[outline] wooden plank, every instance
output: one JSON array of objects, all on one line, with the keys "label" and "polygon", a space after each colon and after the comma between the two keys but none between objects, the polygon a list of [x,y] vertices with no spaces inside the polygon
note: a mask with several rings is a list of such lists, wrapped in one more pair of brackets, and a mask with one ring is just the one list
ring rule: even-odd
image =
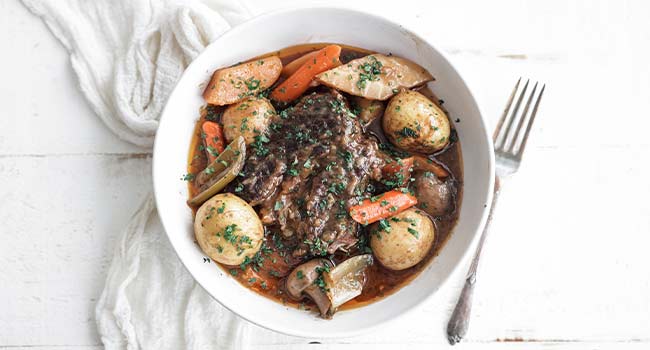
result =
[{"label": "wooden plank", "polygon": [[104,345],[45,345],[41,346],[0,346],[0,349],[15,350],[58,350],[62,349],[85,350],[100,350],[104,349]]},{"label": "wooden plank", "polygon": [[111,259],[115,241],[144,196],[151,190],[149,156],[90,156],[12,157],[0,157],[0,221],[2,225],[2,243],[0,249],[0,313],[0,345],[79,344],[94,344],[98,341],[94,319],[94,307],[105,282],[105,275]]},{"label": "wooden plank", "polygon": [[[648,348],[648,343],[623,342],[607,343],[558,342],[539,343],[537,342],[520,342],[516,342],[500,343],[499,342],[489,343],[462,343],[457,345],[452,349],[467,350],[479,349],[484,350],[511,350],[556,349],[576,350],[589,349],[610,349],[633,350],[644,350]],[[322,344],[278,345],[274,345],[261,347],[254,347],[251,349],[270,350],[296,350],[300,349],[319,350],[383,350],[395,350],[395,344],[365,344],[361,343],[347,344],[327,344]],[[448,347],[448,344],[442,343],[409,343],[404,345],[408,346],[409,350],[428,350],[435,348]]]},{"label": "wooden plank", "polygon": [[[454,349],[465,350],[525,350],[546,349],[550,350],[559,349],[573,350],[594,349],[646,350],[649,343],[637,342],[613,342],[595,343],[573,342],[550,342],[546,343],[513,341],[514,342],[472,343],[462,343],[454,347]],[[358,350],[394,350],[396,345],[392,344],[359,343],[351,344],[334,344],[324,343],[320,344],[312,343],[304,343],[302,344],[288,345],[282,344],[263,346],[254,346],[248,349],[253,350]],[[66,345],[45,345],[43,346],[9,346],[11,347],[0,346],[0,349],[13,350],[58,350],[63,349],[86,350],[100,350],[105,348],[99,345],[92,346],[80,345],[82,346]],[[407,347],[411,350],[428,350],[447,346],[446,344],[428,343],[410,343]]]}]

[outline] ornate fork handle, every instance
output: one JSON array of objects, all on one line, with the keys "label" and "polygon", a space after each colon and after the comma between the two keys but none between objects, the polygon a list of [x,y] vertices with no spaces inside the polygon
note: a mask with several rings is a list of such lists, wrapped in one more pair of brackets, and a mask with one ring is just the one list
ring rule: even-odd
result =
[{"label": "ornate fork handle", "polygon": [[494,191],[490,211],[486,222],[477,248],[466,278],[465,283],[455,308],[449,321],[447,329],[447,335],[449,343],[453,345],[459,342],[466,334],[469,324],[474,287],[476,280],[477,269],[484,242],[487,235],[500,191],[500,179],[495,177]]}]

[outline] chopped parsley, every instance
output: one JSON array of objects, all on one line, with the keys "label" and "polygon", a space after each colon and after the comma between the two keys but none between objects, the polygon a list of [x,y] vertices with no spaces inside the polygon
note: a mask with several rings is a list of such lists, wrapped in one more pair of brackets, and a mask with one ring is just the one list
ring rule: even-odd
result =
[{"label": "chopped parsley", "polygon": [[222,204],[218,209],[217,207],[217,212],[221,214],[222,213],[224,213],[226,204],[224,203],[226,202],[222,202]]},{"label": "chopped parsley", "polygon": [[414,229],[410,227],[408,227],[407,230],[408,232],[414,236],[414,237],[419,239],[419,232]]},{"label": "chopped parsley", "polygon": [[264,145],[270,142],[269,138],[267,136],[263,135],[258,135],[254,137],[255,141],[254,142],[250,144],[250,147],[255,150],[256,154],[259,156],[264,156],[268,155],[271,151]]},{"label": "chopped parsley", "polygon": [[391,227],[389,222],[385,219],[381,219],[380,221],[379,219],[379,228],[383,231],[387,233],[390,233],[391,231]]},{"label": "chopped parsley", "polygon": [[353,155],[350,151],[346,150],[344,151],[337,151],[337,155],[344,160],[347,166],[351,166],[353,162]]},{"label": "chopped parsley", "polygon": [[379,144],[379,149],[385,152],[394,157],[401,158],[406,158],[410,156],[409,154],[396,148],[391,144],[387,143],[383,143]]},{"label": "chopped parsley", "polygon": [[356,83],[357,88],[360,90],[365,89],[368,81],[375,81],[379,80],[379,76],[381,73],[382,63],[378,61],[375,56],[368,56],[370,61],[360,65],[357,67],[360,71],[359,75],[359,79]]},{"label": "chopped parsley", "polygon": [[328,191],[328,192],[336,195],[340,195],[345,189],[346,188],[346,184],[342,182],[338,182],[340,183],[333,183],[329,186]]},{"label": "chopped parsley", "polygon": [[315,269],[319,276],[315,279],[313,284],[317,286],[321,289],[321,291],[325,293],[329,291],[329,288],[327,288],[327,285],[323,277],[323,272],[330,272],[330,267],[326,265],[322,267],[320,266],[319,266]]},{"label": "chopped parsley", "polygon": [[417,132],[414,130],[408,127],[404,127],[400,132],[399,130],[399,134],[404,137],[409,137],[414,138],[418,136]]},{"label": "chopped parsley", "polygon": [[313,256],[323,256],[327,255],[327,245],[318,237],[316,237],[312,240],[307,239],[303,241],[308,247],[309,248],[310,252]]},{"label": "chopped parsley", "polygon": [[246,85],[249,90],[254,90],[259,88],[260,84],[260,80],[256,79],[255,79],[252,77],[245,82]]}]

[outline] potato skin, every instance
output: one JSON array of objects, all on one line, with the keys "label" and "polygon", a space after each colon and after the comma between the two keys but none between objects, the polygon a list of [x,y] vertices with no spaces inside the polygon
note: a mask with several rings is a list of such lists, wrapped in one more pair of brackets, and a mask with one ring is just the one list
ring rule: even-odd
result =
[{"label": "potato skin", "polygon": [[271,116],[276,113],[270,102],[264,98],[249,98],[245,100],[230,106],[225,110],[222,116],[222,120],[225,137],[228,143],[235,139],[241,134],[244,138],[247,146],[255,141],[255,137],[266,133],[270,124]]},{"label": "potato skin", "polygon": [[387,268],[394,270],[403,270],[415,265],[424,259],[433,245],[435,236],[435,229],[431,219],[418,209],[414,208],[410,208],[386,220],[390,225],[390,233],[382,229],[379,223],[372,224],[370,231],[371,233],[370,243],[374,256]]},{"label": "potato skin", "polygon": [[246,257],[251,258],[260,250],[264,236],[264,229],[260,220],[252,207],[242,199],[230,193],[223,193],[216,195],[204,203],[196,213],[194,225],[195,237],[202,250],[213,260],[226,265],[237,265],[242,263]]},{"label": "potato skin", "polygon": [[409,151],[430,154],[442,149],[448,144],[451,129],[449,120],[445,113],[434,103],[425,96],[416,91],[404,90],[392,98],[389,102],[384,113],[382,123],[384,131],[391,143],[400,148]]}]

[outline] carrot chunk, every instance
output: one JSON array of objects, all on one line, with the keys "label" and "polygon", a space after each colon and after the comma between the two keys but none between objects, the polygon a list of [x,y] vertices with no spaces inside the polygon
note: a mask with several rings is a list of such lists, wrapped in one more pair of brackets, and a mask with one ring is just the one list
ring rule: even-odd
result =
[{"label": "carrot chunk", "polygon": [[307,53],[295,59],[283,67],[281,74],[285,76],[289,76],[293,74],[306,62],[311,59],[312,61],[317,55],[319,51],[315,50]]},{"label": "carrot chunk", "polygon": [[420,170],[432,172],[436,177],[443,179],[449,176],[449,172],[442,166],[435,162],[423,156],[416,155],[412,158],[414,158],[414,167],[416,170]]},{"label": "carrot chunk", "polygon": [[382,168],[382,172],[384,177],[398,182],[400,185],[404,185],[410,178],[414,163],[414,157],[408,157],[389,163]]},{"label": "carrot chunk", "polygon": [[203,141],[207,157],[208,157],[208,164],[212,163],[224,149],[224,143],[223,132],[222,128],[218,123],[209,121],[205,121],[202,125]]},{"label": "carrot chunk", "polygon": [[308,60],[299,67],[297,71],[291,75],[271,92],[271,98],[277,101],[284,102],[290,102],[298,97],[307,90],[311,82],[316,75],[339,65],[339,59],[341,47],[337,45],[329,45],[318,51],[312,60]]},{"label": "carrot chunk", "polygon": [[370,224],[397,214],[417,204],[417,199],[412,195],[408,193],[404,193],[398,190],[392,190],[374,198],[363,200],[359,205],[350,207],[350,216],[357,222],[364,225]]}]

